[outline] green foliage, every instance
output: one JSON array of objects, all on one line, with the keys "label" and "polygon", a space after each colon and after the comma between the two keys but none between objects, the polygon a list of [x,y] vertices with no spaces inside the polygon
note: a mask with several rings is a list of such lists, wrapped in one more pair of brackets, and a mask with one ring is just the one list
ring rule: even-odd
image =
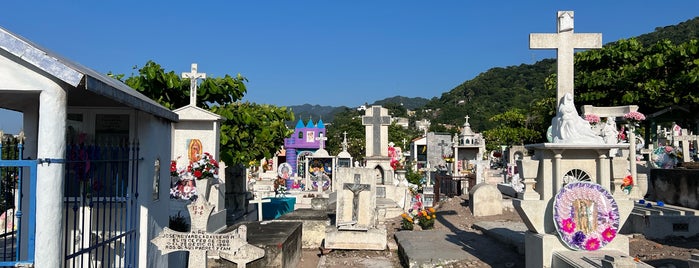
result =
[{"label": "green foliage", "polygon": [[696,90],[699,86],[699,43],[696,39],[676,45],[668,40],[664,40],[649,46],[645,46],[635,39],[619,41],[600,50],[593,50],[578,54],[576,58],[576,89],[581,105],[585,103],[600,106],[608,106],[637,104],[647,114],[675,105],[687,107],[696,107],[699,102],[699,94]]},{"label": "green foliage", "polygon": [[[283,122],[293,120],[293,114],[285,107],[278,107],[270,105],[261,105],[245,102],[238,102],[246,92],[245,82],[248,80],[238,73],[235,77],[228,75],[221,77],[210,77],[202,81],[197,90],[197,106],[217,114],[224,118],[221,124],[221,160],[231,164],[241,164],[273,155],[283,143],[283,139],[292,133]],[[160,65],[152,61],[148,61],[142,68],[138,70],[138,75],[127,78],[124,82],[131,87],[164,106],[170,109],[178,108],[189,104],[189,95],[190,83],[189,79],[182,79],[172,71],[166,73]],[[124,75],[111,75],[121,80]]]},{"label": "green foliage", "polygon": [[486,142],[487,150],[492,150],[496,149],[501,145],[519,145],[536,142],[541,139],[541,134],[539,131],[529,128],[528,120],[528,116],[524,114],[523,110],[514,108],[490,118],[490,120],[498,124],[495,127],[491,129],[483,131],[483,135]]}]

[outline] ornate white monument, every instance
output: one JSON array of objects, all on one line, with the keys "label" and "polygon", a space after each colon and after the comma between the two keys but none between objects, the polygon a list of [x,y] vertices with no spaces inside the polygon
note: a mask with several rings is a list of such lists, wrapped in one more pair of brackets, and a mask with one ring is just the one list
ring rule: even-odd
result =
[{"label": "ornate white monument", "polygon": [[[552,134],[554,143],[525,145],[527,149],[534,151],[534,155],[518,160],[518,167],[525,186],[524,191],[512,202],[529,229],[525,235],[526,267],[572,267],[584,263],[575,251],[586,251],[581,256],[599,254],[614,256],[627,256],[629,251],[628,238],[617,233],[633,208],[633,202],[621,191],[620,186],[629,166],[629,160],[610,155],[611,149],[628,149],[629,144],[605,144],[601,137],[592,134],[589,124],[577,114],[573,101],[573,54],[575,48],[601,48],[601,34],[573,34],[573,11],[558,11],[558,34],[530,34],[530,47],[534,49],[553,48],[558,49],[558,84],[557,97],[559,102],[557,115],[552,121]],[[615,207],[605,203],[610,199],[615,202]]]}]

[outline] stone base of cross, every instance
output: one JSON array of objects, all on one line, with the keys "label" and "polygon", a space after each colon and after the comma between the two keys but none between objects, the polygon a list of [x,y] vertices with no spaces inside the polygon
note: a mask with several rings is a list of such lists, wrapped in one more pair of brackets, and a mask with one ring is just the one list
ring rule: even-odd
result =
[{"label": "stone base of cross", "polygon": [[241,225],[236,231],[221,234],[207,233],[206,228],[210,214],[212,213],[214,206],[200,198],[188,206],[191,220],[191,231],[187,233],[175,231],[166,227],[154,238],[150,241],[164,254],[166,254],[177,251],[185,251],[189,252],[189,256],[188,267],[207,267],[207,251],[217,252],[220,257],[226,260],[236,263],[238,267],[245,267],[247,263],[263,257],[265,254],[264,249],[258,248],[247,243],[247,226]]}]

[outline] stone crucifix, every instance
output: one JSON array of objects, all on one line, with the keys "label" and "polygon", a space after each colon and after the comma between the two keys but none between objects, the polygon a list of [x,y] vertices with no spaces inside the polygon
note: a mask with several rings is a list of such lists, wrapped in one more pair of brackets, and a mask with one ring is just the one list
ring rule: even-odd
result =
[{"label": "stone crucifix", "polygon": [[366,115],[362,117],[362,124],[367,127],[365,128],[366,140],[366,156],[388,156],[387,151],[384,149],[388,147],[388,127],[391,122],[391,117],[387,115],[387,110],[379,106],[372,106],[371,109],[367,109]]},{"label": "stone crucifix", "polygon": [[190,79],[190,106],[196,106],[197,96],[197,87],[198,79],[205,79],[206,77],[206,73],[198,73],[197,70],[198,68],[196,63],[192,63],[191,66],[191,70],[189,73],[183,72],[182,74],[182,78],[186,78]]},{"label": "stone crucifix", "polygon": [[343,133],[343,140],[342,145],[343,151],[347,151],[348,146],[347,139],[347,133],[345,130]]},{"label": "stone crucifix", "polygon": [[359,195],[362,191],[366,191],[370,190],[371,184],[360,184],[360,174],[354,174],[354,183],[343,183],[343,189],[350,190],[353,194],[353,199],[352,204],[353,202],[352,213],[352,221],[358,222],[359,199]]},{"label": "stone crucifix", "polygon": [[567,92],[574,96],[574,55],[575,49],[602,48],[602,33],[590,33],[574,34],[574,11],[558,11],[557,18],[558,22],[557,33],[530,33],[530,49],[557,49],[557,95],[558,103],[557,108],[561,104],[561,99]]},{"label": "stone crucifix", "polygon": [[264,249],[256,247],[247,243],[247,227],[242,225],[232,232],[217,234],[206,232],[209,217],[215,207],[201,198],[198,198],[195,202],[187,206],[190,215],[191,223],[191,231],[187,233],[175,231],[165,227],[151,242],[164,254],[176,251],[189,251],[188,267],[207,267],[207,251],[218,252],[220,257],[229,261],[236,263],[238,267],[245,267],[247,263],[263,257],[265,253]]}]

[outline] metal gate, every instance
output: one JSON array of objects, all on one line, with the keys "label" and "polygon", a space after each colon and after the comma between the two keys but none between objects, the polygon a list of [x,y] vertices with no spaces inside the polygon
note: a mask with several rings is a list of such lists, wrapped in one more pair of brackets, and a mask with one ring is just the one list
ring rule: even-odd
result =
[{"label": "metal gate", "polygon": [[[12,135],[6,135],[0,130],[0,260],[0,266],[5,267],[10,266],[33,265],[34,261],[35,241],[36,184],[37,160],[23,160],[23,134],[16,137]],[[23,189],[29,194],[25,197],[22,193]]]},{"label": "metal gate", "polygon": [[138,249],[138,168],[140,160],[138,142],[109,145],[76,144],[68,146],[65,161],[65,232],[64,237],[65,267],[132,267],[136,265]]}]

